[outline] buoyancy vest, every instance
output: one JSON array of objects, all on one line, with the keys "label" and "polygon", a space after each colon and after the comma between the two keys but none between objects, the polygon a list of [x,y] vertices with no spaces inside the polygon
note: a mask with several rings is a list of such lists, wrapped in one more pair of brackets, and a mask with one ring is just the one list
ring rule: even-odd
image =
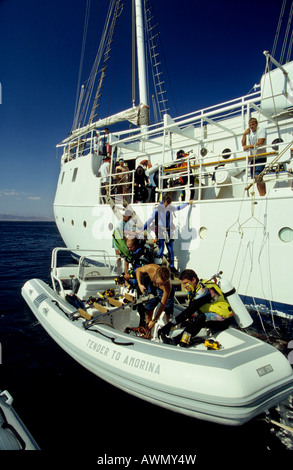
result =
[{"label": "buoyancy vest", "polygon": [[126,241],[123,234],[123,232],[119,227],[114,230],[112,235],[115,246],[118,250],[119,251],[119,255],[124,258],[127,262],[131,262],[132,258],[131,254],[126,244]]},{"label": "buoyancy vest", "polygon": [[229,304],[226,300],[221,290],[217,284],[211,281],[205,280],[200,280],[196,288],[196,294],[202,289],[209,289],[212,299],[213,300],[205,304],[199,309],[202,313],[206,313],[211,312],[215,313],[223,318],[228,318],[233,315],[233,311]]},{"label": "buoyancy vest", "polygon": [[131,254],[132,259],[131,260],[131,264],[134,271],[135,272],[137,268],[148,264],[153,263],[154,256],[153,251],[151,248],[145,245],[144,241],[142,241],[140,246],[133,252]]}]

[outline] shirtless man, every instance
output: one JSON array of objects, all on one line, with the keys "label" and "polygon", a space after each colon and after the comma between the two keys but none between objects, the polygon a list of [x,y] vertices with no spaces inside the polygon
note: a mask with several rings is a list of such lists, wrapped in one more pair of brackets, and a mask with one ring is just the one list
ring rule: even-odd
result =
[{"label": "shirtless man", "polygon": [[[155,264],[150,264],[140,267],[136,271],[136,277],[140,291],[144,294],[146,293],[155,295],[155,297],[146,303],[146,321],[147,327],[151,330],[160,317],[163,311],[165,311],[168,322],[173,312],[174,300],[174,291],[170,281],[170,272],[169,268]],[[160,305],[154,319],[152,319],[154,309],[160,302]],[[147,274],[148,278],[143,281],[147,283],[147,287],[142,283],[142,274]]]}]

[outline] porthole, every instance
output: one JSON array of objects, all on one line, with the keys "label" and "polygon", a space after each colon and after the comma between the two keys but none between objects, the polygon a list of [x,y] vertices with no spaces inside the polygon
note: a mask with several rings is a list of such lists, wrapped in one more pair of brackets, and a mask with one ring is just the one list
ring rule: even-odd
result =
[{"label": "porthole", "polygon": [[108,227],[109,231],[112,231],[113,229],[113,224],[111,223],[109,223]]},{"label": "porthole", "polygon": [[208,229],[206,227],[202,226],[201,228],[200,226],[199,235],[201,239],[205,239],[207,237],[208,233]]},{"label": "porthole", "polygon": [[73,227],[74,225],[74,220],[71,220],[71,223]]},{"label": "porthole", "polygon": [[83,225],[86,229],[87,226],[87,222],[85,221],[83,221]]},{"label": "porthole", "polygon": [[281,241],[287,243],[292,241],[293,239],[293,230],[289,227],[284,227],[279,231],[278,235]]},{"label": "porthole", "polygon": [[231,149],[227,148],[223,150],[222,153],[222,158],[225,159],[229,159],[231,157],[231,153],[232,153]]},{"label": "porthole", "polygon": [[200,151],[201,156],[204,157],[207,155],[208,151],[206,148],[202,148]]},{"label": "porthole", "polygon": [[273,145],[275,144],[282,143],[283,141],[283,139],[279,138],[275,139],[272,142],[272,148],[274,151],[278,151],[279,150],[279,146],[277,145]]},{"label": "porthole", "polygon": [[64,217],[62,217],[62,221],[64,224]]}]

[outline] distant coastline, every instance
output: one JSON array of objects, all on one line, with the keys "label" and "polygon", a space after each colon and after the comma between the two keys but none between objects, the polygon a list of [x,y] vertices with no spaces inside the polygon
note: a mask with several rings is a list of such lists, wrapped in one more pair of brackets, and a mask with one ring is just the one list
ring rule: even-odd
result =
[{"label": "distant coastline", "polygon": [[44,217],[36,216],[20,216],[9,214],[0,214],[0,221],[3,222],[29,222],[54,222],[54,221],[53,217],[52,219]]}]

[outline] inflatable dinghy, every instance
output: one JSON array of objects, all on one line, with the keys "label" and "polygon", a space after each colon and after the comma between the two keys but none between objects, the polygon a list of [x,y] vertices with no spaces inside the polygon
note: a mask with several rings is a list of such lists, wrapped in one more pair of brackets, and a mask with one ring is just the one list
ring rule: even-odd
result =
[{"label": "inflatable dinghy", "polygon": [[[139,306],[145,299],[137,299],[134,293],[121,293],[121,288],[116,284],[113,264],[105,251],[98,254],[99,261],[94,265],[85,257],[80,257],[78,265],[57,266],[57,254],[67,249],[55,249],[52,258],[51,278],[53,288],[37,278],[24,283],[22,295],[38,320],[52,338],[72,357],[84,367],[109,383],[135,396],[159,406],[193,417],[222,424],[241,425],[278,404],[293,392],[293,375],[291,365],[284,355],[272,346],[240,330],[252,322],[251,318],[231,284],[222,281],[222,289],[226,290],[240,328],[230,327],[223,331],[202,330],[188,349],[163,343],[158,336],[158,331],[165,323],[164,316],[156,325],[149,338],[139,326]],[[79,299],[76,307],[67,301],[70,297]],[[184,307],[175,304],[175,317]]]}]

